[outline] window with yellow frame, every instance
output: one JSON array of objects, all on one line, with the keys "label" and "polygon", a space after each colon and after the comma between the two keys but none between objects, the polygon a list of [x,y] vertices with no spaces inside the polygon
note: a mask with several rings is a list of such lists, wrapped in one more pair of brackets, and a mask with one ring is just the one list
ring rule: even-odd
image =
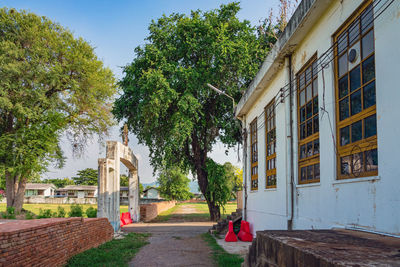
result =
[{"label": "window with yellow frame", "polygon": [[320,181],[319,133],[319,117],[318,94],[318,76],[316,58],[317,60],[316,54],[302,68],[297,75],[298,109],[298,134],[299,138],[298,145],[298,156],[299,184],[313,183]]},{"label": "window with yellow frame", "polygon": [[258,188],[258,159],[257,138],[257,118],[253,120],[253,121],[250,125],[250,133],[251,153],[251,190],[257,190]]},{"label": "window with yellow frame", "polygon": [[275,102],[271,101],[265,108],[265,118],[266,140],[266,152],[267,150],[266,157],[266,188],[276,188],[276,133],[275,110]]},{"label": "window with yellow frame", "polygon": [[335,71],[336,93],[337,150],[337,175],[338,179],[354,178],[378,175],[377,131],[376,114],[376,98],[375,67],[373,10],[372,1],[366,1],[357,11],[338,31],[334,36],[334,40],[337,45],[335,49]]}]

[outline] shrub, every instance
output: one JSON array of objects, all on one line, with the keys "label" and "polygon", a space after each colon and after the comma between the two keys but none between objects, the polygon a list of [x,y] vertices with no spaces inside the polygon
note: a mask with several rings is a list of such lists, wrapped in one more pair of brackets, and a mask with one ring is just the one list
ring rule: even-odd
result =
[{"label": "shrub", "polygon": [[56,217],[57,215],[57,214],[55,211],[54,213],[50,210],[52,209],[44,209],[44,210],[40,208],[39,211],[39,215],[36,217],[39,219],[45,218],[49,218]]},{"label": "shrub", "polygon": [[35,214],[34,213],[30,211],[26,211],[25,214],[25,219],[28,220],[34,219]]},{"label": "shrub", "polygon": [[86,210],[86,214],[88,218],[96,218],[97,216],[97,209],[92,207],[90,207]]},{"label": "shrub", "polygon": [[83,217],[83,207],[81,205],[77,204],[72,204],[70,208],[70,212],[68,214],[69,217]]},{"label": "shrub", "polygon": [[15,210],[15,208],[13,207],[7,207],[6,210],[7,211],[2,213],[2,218],[7,219],[16,219]]},{"label": "shrub", "polygon": [[57,209],[58,212],[57,215],[58,218],[64,218],[66,216],[66,212],[64,208],[60,206],[58,206]]}]

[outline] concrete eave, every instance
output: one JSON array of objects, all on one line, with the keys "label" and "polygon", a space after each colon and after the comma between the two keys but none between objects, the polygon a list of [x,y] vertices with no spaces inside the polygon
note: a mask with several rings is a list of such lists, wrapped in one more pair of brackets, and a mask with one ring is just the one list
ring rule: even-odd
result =
[{"label": "concrete eave", "polygon": [[285,58],[292,53],[307,34],[316,22],[326,10],[332,2],[329,0],[302,0],[288,23],[284,31],[279,38],[276,43],[268,54],[259,71],[240,100],[235,110],[235,116],[240,119],[246,115],[255,102],[267,87],[268,83],[272,80],[277,72],[284,66]]}]

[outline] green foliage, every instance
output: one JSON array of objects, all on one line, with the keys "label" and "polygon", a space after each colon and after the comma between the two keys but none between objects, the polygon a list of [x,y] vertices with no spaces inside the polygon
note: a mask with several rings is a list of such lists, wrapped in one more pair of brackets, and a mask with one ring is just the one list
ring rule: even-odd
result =
[{"label": "green foliage", "polygon": [[77,204],[72,204],[70,208],[70,212],[68,214],[69,217],[83,217],[83,207],[81,205]]},{"label": "green foliage", "polygon": [[25,220],[30,220],[35,218],[35,214],[30,211],[25,211]]},{"label": "green foliage", "polygon": [[64,208],[60,206],[58,206],[57,209],[57,217],[60,218],[64,218],[66,216],[66,212]]},{"label": "green foliage", "polygon": [[186,200],[192,197],[189,186],[190,180],[179,168],[175,167],[169,169],[165,169],[162,171],[157,179],[157,183],[159,184],[159,190],[161,195],[168,200]]},{"label": "green foliage", "polygon": [[52,210],[50,209],[40,209],[39,211],[39,215],[37,215],[37,219],[48,218],[57,217],[57,213],[56,212],[52,212]]},{"label": "green foliage", "polygon": [[234,166],[229,162],[227,162],[223,164],[223,165],[225,169],[226,180],[231,191],[233,199],[234,198],[236,198],[236,192],[242,189],[243,178],[242,171],[241,169]]},{"label": "green foliage", "polygon": [[4,172],[7,181],[13,186],[16,182],[26,182],[45,170],[51,162],[55,162],[59,167],[65,162],[59,143],[62,132],[71,142],[76,153],[82,152],[89,137],[96,133],[101,135],[105,133],[113,121],[110,111],[112,98],[116,92],[116,84],[111,70],[104,67],[102,62],[98,59],[89,43],[81,38],[75,38],[70,31],[44,17],[24,11],[18,11],[14,9],[0,8],[0,159],[0,173]]},{"label": "green foliage", "polygon": [[226,166],[214,162],[210,157],[207,161],[206,165],[208,176],[208,186],[206,194],[206,198],[217,203],[218,206],[224,208],[225,204],[230,200],[232,192],[232,184],[230,180],[232,175],[231,174],[227,174],[227,170]]},{"label": "green foliage", "polygon": [[178,166],[186,170],[191,170],[198,180],[200,189],[204,195],[207,190],[208,176],[206,166],[207,155],[218,140],[230,147],[241,141],[240,125],[233,115],[232,102],[229,98],[221,96],[208,88],[207,82],[218,87],[238,101],[256,74],[269,49],[269,45],[247,21],[241,21],[236,17],[240,9],[238,2],[225,5],[221,5],[219,9],[205,12],[199,11],[192,11],[190,16],[179,14],[163,16],[149,25],[149,35],[146,39],[146,44],[135,49],[136,57],[133,62],[124,68],[125,75],[120,83],[123,93],[116,101],[113,112],[117,119],[126,121],[130,130],[136,135],[139,141],[149,146],[151,163],[156,170]]},{"label": "green foliage", "polygon": [[127,266],[129,261],[131,261],[140,248],[148,244],[147,240],[150,234],[144,233],[129,233],[122,239],[115,239],[99,246],[99,247],[90,249],[82,253],[76,255],[69,260],[66,266],[70,267],[77,266]]},{"label": "green foliage", "polygon": [[62,188],[66,186],[67,185],[74,185],[74,181],[71,179],[67,177],[63,178],[47,179],[45,179],[38,182],[41,183],[50,183],[54,184],[57,188]]},{"label": "green foliage", "polygon": [[120,175],[120,186],[129,186],[129,177],[125,175]]},{"label": "green foliage", "polygon": [[7,207],[5,212],[1,212],[3,213],[1,215],[3,219],[16,219],[15,208],[13,207]]},{"label": "green foliage", "polygon": [[142,183],[139,183],[139,186],[140,194],[142,194],[144,190]]},{"label": "green foliage", "polygon": [[76,185],[97,185],[98,183],[98,170],[97,170],[90,168],[86,168],[86,169],[78,171],[77,176],[78,177],[72,177],[72,179]]},{"label": "green foliage", "polygon": [[96,218],[97,216],[97,209],[92,207],[90,207],[86,210],[86,214],[88,218]]}]

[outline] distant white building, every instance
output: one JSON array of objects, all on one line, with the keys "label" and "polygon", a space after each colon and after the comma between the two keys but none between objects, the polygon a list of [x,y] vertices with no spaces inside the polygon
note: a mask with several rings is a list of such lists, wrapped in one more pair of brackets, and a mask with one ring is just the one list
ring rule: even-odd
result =
[{"label": "distant white building", "polygon": [[382,0],[347,0],[341,1],[303,0],[237,106],[236,115],[242,122],[248,133],[244,150],[246,156],[244,180],[248,190],[244,194],[245,212],[253,234],[258,230],[273,229],[325,229],[334,227],[365,230],[400,235],[400,173],[398,152],[400,148],[400,91],[399,87],[400,63],[400,1]]},{"label": "distant white building", "polygon": [[68,185],[63,188],[58,189],[57,191],[57,195],[72,198],[92,198],[97,197],[98,188],[97,186],[81,185]]},{"label": "distant white building", "polygon": [[25,193],[25,197],[36,196],[40,196],[49,197],[54,196],[56,190],[56,186],[53,184],[30,183],[29,183],[26,184]]},{"label": "distant white building", "polygon": [[143,192],[143,198],[152,199],[161,199],[160,194],[158,189],[153,187],[150,187],[146,189]]}]

